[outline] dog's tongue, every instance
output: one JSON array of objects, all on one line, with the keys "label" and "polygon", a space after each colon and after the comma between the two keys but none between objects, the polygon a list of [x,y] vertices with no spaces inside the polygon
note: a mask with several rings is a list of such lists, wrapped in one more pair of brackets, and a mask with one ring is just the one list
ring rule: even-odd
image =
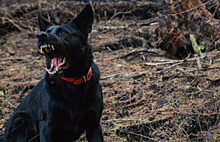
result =
[{"label": "dog's tongue", "polygon": [[50,70],[51,72],[53,71],[57,71],[61,68],[60,67],[59,65],[63,62],[64,56],[63,55],[59,55],[55,56],[52,60],[53,60],[52,63]]}]

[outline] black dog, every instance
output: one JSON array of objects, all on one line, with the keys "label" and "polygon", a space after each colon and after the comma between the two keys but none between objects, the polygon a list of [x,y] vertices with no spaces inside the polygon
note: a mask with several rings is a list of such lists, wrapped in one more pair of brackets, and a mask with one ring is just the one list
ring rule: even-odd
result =
[{"label": "black dog", "polygon": [[67,24],[65,24],[58,26],[54,26],[38,13],[38,21],[40,32],[37,36],[38,38],[38,47],[44,52],[46,59],[46,68],[47,72],[44,79],[40,81],[37,85],[22,102],[17,108],[7,123],[4,138],[6,142],[64,142],[71,142],[79,138],[85,130],[88,141],[93,142],[97,142],[104,141],[100,124],[100,119],[103,107],[101,86],[99,82],[100,73],[98,67],[93,61],[92,49],[87,42],[88,33],[91,31],[93,20],[93,12],[91,7],[88,3],[80,14],[74,19]]}]

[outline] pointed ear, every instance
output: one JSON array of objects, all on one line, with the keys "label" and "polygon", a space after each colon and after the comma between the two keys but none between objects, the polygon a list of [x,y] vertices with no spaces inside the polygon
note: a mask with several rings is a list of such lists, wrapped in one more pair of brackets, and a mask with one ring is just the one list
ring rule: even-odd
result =
[{"label": "pointed ear", "polygon": [[40,31],[47,31],[45,30],[51,26],[53,25],[45,19],[40,13],[38,10],[38,24]]},{"label": "pointed ear", "polygon": [[84,8],[76,18],[71,21],[72,22],[77,26],[87,39],[88,36],[88,33],[90,33],[92,29],[92,25],[94,17],[92,8],[90,4],[86,4],[86,6]]}]

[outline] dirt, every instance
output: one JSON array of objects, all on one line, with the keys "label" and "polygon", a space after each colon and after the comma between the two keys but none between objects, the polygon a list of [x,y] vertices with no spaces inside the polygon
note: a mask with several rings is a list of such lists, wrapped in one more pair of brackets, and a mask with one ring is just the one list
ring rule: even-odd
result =
[{"label": "dirt", "polygon": [[[94,62],[99,66],[101,73],[101,77],[100,81],[102,85],[104,101],[104,108],[101,122],[105,141],[170,141],[220,141],[220,126],[219,122],[220,108],[220,77],[219,73],[220,67],[220,52],[217,48],[209,52],[203,52],[200,58],[197,53],[180,60],[172,59],[168,56],[166,51],[156,48],[159,40],[155,33],[156,28],[160,26],[157,24],[140,26],[140,23],[146,23],[151,19],[140,20],[124,19],[122,17],[113,19],[107,24],[102,21],[96,22],[89,37],[89,42],[94,51]],[[44,56],[38,51],[36,34],[40,31],[36,30],[32,32],[18,32],[14,31],[5,35],[0,38],[0,102],[0,132],[4,131],[6,122],[9,118],[13,111],[36,84],[44,77],[45,71],[45,63]],[[82,135],[79,141],[85,141],[85,135]],[[198,61],[200,61],[203,68],[199,69]]]}]

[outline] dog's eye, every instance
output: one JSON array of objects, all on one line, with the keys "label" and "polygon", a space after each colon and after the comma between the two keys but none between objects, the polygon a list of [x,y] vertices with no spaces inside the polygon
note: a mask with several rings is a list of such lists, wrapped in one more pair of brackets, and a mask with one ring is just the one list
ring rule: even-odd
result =
[{"label": "dog's eye", "polygon": [[59,32],[59,35],[66,35],[67,33],[67,32],[63,30]]}]

